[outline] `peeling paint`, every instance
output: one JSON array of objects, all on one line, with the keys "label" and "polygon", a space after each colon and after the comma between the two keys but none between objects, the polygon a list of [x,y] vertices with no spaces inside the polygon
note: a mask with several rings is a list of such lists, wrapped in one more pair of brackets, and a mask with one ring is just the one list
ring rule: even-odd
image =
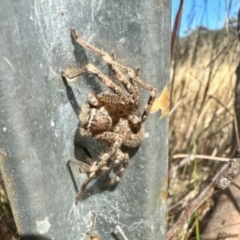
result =
[{"label": "peeling paint", "polygon": [[40,221],[36,221],[36,228],[38,233],[42,234],[46,234],[49,230],[51,226],[51,223],[50,225],[49,220],[47,216],[44,220]]},{"label": "peeling paint", "polygon": [[52,119],[50,124],[52,128],[53,127],[54,128],[55,127],[55,123],[53,119]]},{"label": "peeling paint", "polygon": [[162,112],[159,118],[161,119],[162,118],[169,114],[169,108],[170,94],[169,89],[165,86],[163,90],[160,95],[156,98],[153,104],[151,109],[151,113],[157,112],[157,111],[161,110]]},{"label": "peeling paint", "polygon": [[2,129],[3,134],[4,133],[7,132],[7,127],[4,126]]},{"label": "peeling paint", "polygon": [[166,178],[164,182],[162,185],[163,188],[161,189],[160,190],[157,197],[157,204],[160,204],[161,205],[166,203],[168,198],[168,189],[167,185],[168,183]]}]

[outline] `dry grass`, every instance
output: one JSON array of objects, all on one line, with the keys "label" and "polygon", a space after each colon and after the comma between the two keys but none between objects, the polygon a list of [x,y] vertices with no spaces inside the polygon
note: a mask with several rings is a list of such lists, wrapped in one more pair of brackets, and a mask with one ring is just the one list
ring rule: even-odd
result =
[{"label": "dry grass", "polygon": [[[179,39],[178,48],[175,52],[174,61],[172,65],[172,83],[173,83],[171,104],[172,110],[170,117],[170,171],[169,190],[170,194],[169,198],[170,208],[169,216],[170,222],[172,222],[188,199],[193,197],[199,188],[199,185],[216,171],[219,165],[218,161],[206,160],[207,156],[216,157],[230,157],[233,147],[231,145],[234,117],[234,102],[235,72],[238,62],[236,49],[237,43],[237,39],[234,34],[223,30],[214,32],[201,28],[190,36],[184,39]],[[199,236],[198,220],[203,218],[210,206],[211,201],[204,206],[186,227],[192,231],[195,230],[195,234],[196,240]],[[197,159],[191,156],[187,157],[188,154],[193,154],[204,155],[204,157]],[[177,154],[186,154],[186,159],[179,158]],[[187,233],[183,239],[188,239],[191,235]]]},{"label": "dry grass", "polygon": [[11,209],[5,190],[2,178],[0,173],[0,239],[5,240],[13,240],[17,239],[16,228],[11,210]]},{"label": "dry grass", "polygon": [[[207,41],[203,46],[199,47],[192,46],[193,50],[189,49],[189,53],[188,58],[182,64],[181,59],[177,58],[174,71],[175,79],[174,87],[172,97],[172,105],[174,109],[180,100],[181,103],[174,111],[171,115],[170,133],[171,133],[170,145],[172,148],[170,153],[181,152],[188,152],[192,150],[192,144],[197,141],[198,152],[213,155],[222,154],[222,148],[226,153],[226,144],[229,145],[229,137],[231,137],[231,125],[233,118],[233,104],[235,72],[237,62],[234,52],[236,42],[232,41],[226,36],[220,45],[216,45]],[[189,40],[191,43],[196,36],[191,36]],[[221,50],[228,46],[225,51]],[[229,40],[233,44],[229,45]]]}]

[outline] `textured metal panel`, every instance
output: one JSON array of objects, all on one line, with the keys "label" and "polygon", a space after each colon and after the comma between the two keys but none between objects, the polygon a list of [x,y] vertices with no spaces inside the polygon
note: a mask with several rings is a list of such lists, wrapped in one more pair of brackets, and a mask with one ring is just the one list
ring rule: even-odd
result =
[{"label": "textured metal panel", "polygon": [[[72,166],[73,176],[65,164],[66,160],[77,155],[80,150],[80,157],[84,157],[81,149],[86,148],[94,157],[98,156],[100,149],[99,143],[88,138],[81,138],[78,133],[79,124],[77,114],[89,91],[101,89],[99,81],[88,76],[81,77],[78,81],[65,85],[60,76],[60,71],[65,70],[67,66],[83,66],[88,62],[92,62],[101,69],[107,68],[97,58],[72,42],[69,29],[75,26],[84,40],[107,52],[114,50],[120,62],[130,67],[141,66],[141,78],[158,88],[161,93],[169,78],[170,9],[169,1],[140,0],[106,1],[83,0],[74,1],[18,0],[1,1],[0,16],[0,54],[0,122],[1,126],[0,145],[0,165],[19,233],[25,239],[88,239],[83,236],[91,225],[91,221],[96,219],[96,226],[91,233],[96,233],[103,239],[122,239],[121,234],[116,231],[116,225],[120,227],[129,239],[164,239],[165,227],[167,180],[168,128],[167,118],[158,121],[159,113],[151,114],[145,125],[146,131],[146,138],[142,145],[131,154],[131,162],[126,174],[118,186],[112,191],[99,191],[103,178],[89,187],[91,194],[75,205],[76,186],[80,187],[86,176],[75,171],[77,167]],[[147,91],[141,91],[142,104],[147,101],[148,95]]]}]

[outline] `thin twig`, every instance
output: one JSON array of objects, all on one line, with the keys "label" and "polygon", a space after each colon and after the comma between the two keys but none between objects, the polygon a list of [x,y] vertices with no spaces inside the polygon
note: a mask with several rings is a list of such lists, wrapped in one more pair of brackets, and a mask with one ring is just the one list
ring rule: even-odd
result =
[{"label": "thin twig", "polygon": [[240,171],[240,158],[233,158],[223,165],[220,169],[215,175],[212,179],[210,183],[197,194],[193,199],[188,202],[180,215],[178,219],[172,227],[168,232],[166,236],[166,240],[170,240],[176,238],[179,234],[184,224],[193,213],[213,194],[215,190],[219,189],[223,190],[227,188],[234,178],[236,178]]},{"label": "thin twig", "polygon": [[172,156],[174,158],[172,159],[183,158],[190,158],[190,160],[192,160],[196,158],[202,159],[206,159],[220,161],[225,161],[223,162],[229,161],[229,158],[215,157],[214,156],[202,155],[194,154],[196,155],[192,154],[176,154]]},{"label": "thin twig", "polygon": [[233,39],[221,49],[221,51],[217,53],[215,57],[210,61],[204,69],[202,73],[200,75],[191,85],[188,90],[175,105],[171,110],[169,114],[171,117],[171,115],[178,107],[190,92],[193,90],[197,83],[201,82],[203,78],[203,77],[207,72],[208,71],[210,66],[213,65],[213,64],[224,51],[228,50],[228,49],[231,45],[236,39],[236,37],[233,37]]}]

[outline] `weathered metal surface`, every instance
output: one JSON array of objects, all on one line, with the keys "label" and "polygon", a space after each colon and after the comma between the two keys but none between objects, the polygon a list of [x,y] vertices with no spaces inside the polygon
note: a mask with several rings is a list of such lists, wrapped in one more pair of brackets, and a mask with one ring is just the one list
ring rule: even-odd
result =
[{"label": "weathered metal surface", "polygon": [[[142,145],[131,154],[131,162],[126,174],[118,186],[112,191],[100,191],[101,179],[88,188],[91,194],[75,205],[76,186],[80,187],[86,176],[75,171],[76,166],[71,166],[73,173],[66,167],[65,162],[71,157],[84,158],[82,148],[87,148],[94,158],[99,154],[99,143],[88,138],[81,138],[78,133],[78,119],[77,114],[89,91],[101,89],[99,81],[87,75],[65,86],[59,72],[69,66],[82,66],[91,61],[102,70],[107,69],[99,59],[72,43],[69,29],[75,26],[84,40],[107,52],[114,50],[120,62],[130,67],[141,66],[141,78],[158,88],[161,93],[169,77],[169,55],[170,10],[169,1],[140,1],[136,0],[130,1],[92,1],[86,0],[80,1],[10,0],[1,2],[0,15],[1,46],[0,53],[0,122],[1,126],[0,145],[1,156],[0,160],[1,172],[3,176],[19,233],[25,239],[86,239],[83,234],[88,232],[92,220],[96,220],[96,227],[91,230],[103,239],[122,239],[121,234],[115,229],[118,225],[129,239],[164,239],[165,230],[168,141],[168,133],[167,118],[158,121],[159,113],[151,114],[145,125],[146,137]],[[145,91],[141,91],[142,103],[146,102],[149,94]]]}]

